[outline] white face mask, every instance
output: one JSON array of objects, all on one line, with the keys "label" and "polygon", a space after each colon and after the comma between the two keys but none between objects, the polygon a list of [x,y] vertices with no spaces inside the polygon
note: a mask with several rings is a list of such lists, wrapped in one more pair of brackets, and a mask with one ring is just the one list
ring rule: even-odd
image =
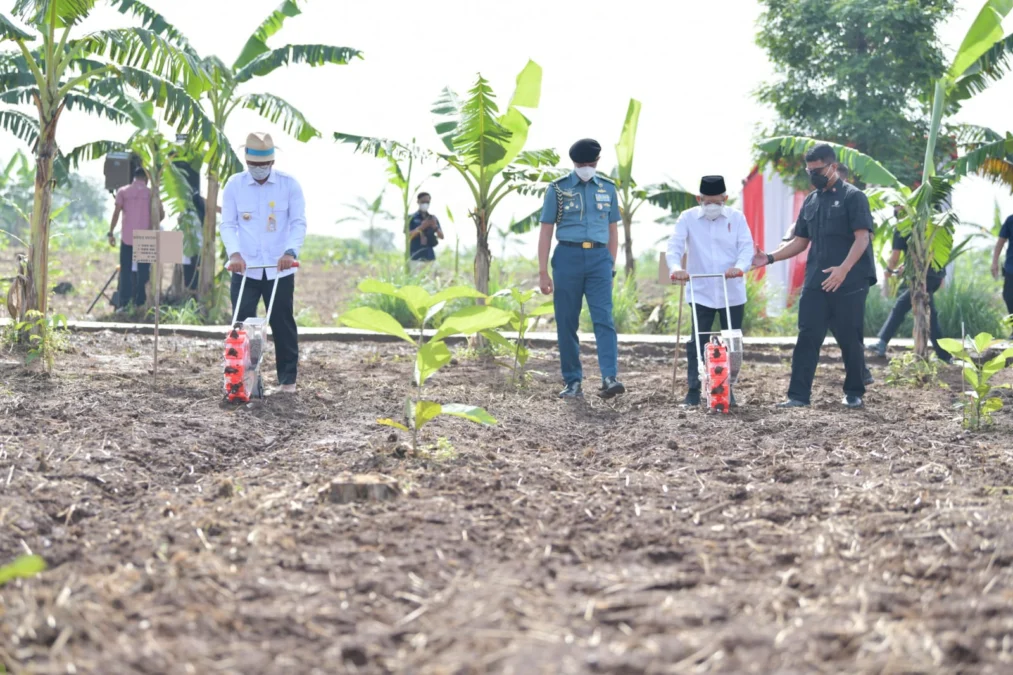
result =
[{"label": "white face mask", "polygon": [[719,204],[705,204],[702,205],[704,217],[709,220],[715,220],[723,215],[723,205]]},{"label": "white face mask", "polygon": [[596,168],[589,166],[575,168],[575,173],[577,174],[581,181],[586,182],[590,181],[594,177],[596,173]]},{"label": "white face mask", "polygon": [[252,178],[257,181],[262,181],[267,179],[271,172],[271,166],[252,166],[248,165],[248,170]]},{"label": "white face mask", "polygon": [[419,207],[420,212],[425,213],[427,213],[429,209],[430,204],[428,203],[421,203],[420,202]]}]

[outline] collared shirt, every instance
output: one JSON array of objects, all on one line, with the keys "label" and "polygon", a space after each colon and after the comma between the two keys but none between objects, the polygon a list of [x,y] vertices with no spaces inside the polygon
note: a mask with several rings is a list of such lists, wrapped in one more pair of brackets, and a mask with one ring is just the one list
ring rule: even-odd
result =
[{"label": "collared shirt", "polygon": [[151,229],[151,191],[146,182],[140,179],[135,179],[130,185],[120,189],[117,193],[115,202],[122,212],[121,239],[124,245],[133,246],[133,231],[138,230],[146,230]]},{"label": "collared shirt", "polygon": [[[556,236],[559,241],[580,242],[588,241],[606,244],[609,242],[609,225],[620,221],[620,212],[616,188],[612,182],[597,176],[586,182],[581,181],[574,171],[568,176],[552,183],[546,191],[540,222],[556,224]],[[562,216],[557,224],[557,213],[559,209],[557,190],[562,197]]]},{"label": "collared shirt", "polygon": [[[683,212],[676,223],[674,232],[669,241],[666,257],[670,271],[682,271],[681,260],[685,252],[687,260],[686,270],[691,274],[723,274],[733,267],[745,272],[749,271],[754,251],[753,239],[744,214],[737,210],[727,207],[723,208],[723,215],[712,221],[704,217],[703,208],[698,206]],[[725,308],[724,282],[720,279],[693,279],[691,288],[688,284],[685,298],[691,302],[713,309]],[[745,304],[747,297],[744,277],[727,279],[728,303],[730,307]]]},{"label": "collared shirt", "polygon": [[[998,236],[1005,239],[1009,240],[1013,239],[1013,214],[1004,221]],[[1003,269],[1006,276],[1013,276],[1013,241],[1007,246],[1006,258]]]},{"label": "collared shirt", "polygon": [[[226,185],[223,191],[221,237],[229,257],[238,251],[248,266],[275,265],[287,249],[291,249],[298,253],[302,246],[306,233],[305,200],[299,183],[287,174],[273,168],[265,184],[258,184],[247,171],[233,176]],[[248,272],[247,277],[255,279],[272,278],[293,274],[295,270],[287,270],[279,274],[275,268],[264,269],[265,275],[259,270]]]},{"label": "collared shirt", "polygon": [[795,230],[796,236],[808,239],[812,242],[807,261],[804,288],[820,290],[823,282],[829,275],[824,269],[841,265],[846,259],[855,240],[855,231],[864,229],[870,231],[870,239],[867,249],[847,275],[844,282],[836,292],[852,290],[865,285],[873,285],[877,282],[871,239],[873,221],[867,196],[860,190],[843,180],[838,180],[831,189],[814,191],[807,196],[800,211]]},{"label": "collared shirt", "polygon": [[[908,241],[910,237],[905,237],[901,235],[899,231],[895,230],[892,243],[892,249],[896,251],[908,252]],[[945,268],[940,270],[935,268],[935,266],[930,264],[926,277],[929,280],[941,280],[945,278],[946,274]]]},{"label": "collared shirt", "polygon": [[[437,217],[428,213],[424,214],[418,210],[413,216],[410,222],[410,231],[413,231],[420,227],[423,221],[428,217],[432,217],[436,222],[436,229],[431,229],[426,231],[410,241],[410,257],[412,260],[431,261],[435,260],[434,248],[437,244],[438,240],[435,232],[441,228]],[[423,238],[426,240],[423,244]]]}]

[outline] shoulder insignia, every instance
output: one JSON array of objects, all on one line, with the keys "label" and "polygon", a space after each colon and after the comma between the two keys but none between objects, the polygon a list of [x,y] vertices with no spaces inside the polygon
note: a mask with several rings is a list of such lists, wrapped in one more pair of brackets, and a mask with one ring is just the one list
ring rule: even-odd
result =
[{"label": "shoulder insignia", "polygon": [[615,181],[610,178],[603,176],[599,175],[595,177],[602,181],[611,185],[615,186]]}]

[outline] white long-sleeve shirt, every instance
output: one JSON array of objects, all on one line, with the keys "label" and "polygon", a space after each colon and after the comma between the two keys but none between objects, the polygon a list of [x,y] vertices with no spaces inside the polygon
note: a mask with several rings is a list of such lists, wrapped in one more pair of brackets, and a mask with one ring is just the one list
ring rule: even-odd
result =
[{"label": "white long-sleeve shirt", "polygon": [[[745,217],[740,211],[725,206],[722,216],[713,221],[705,219],[702,207],[695,207],[682,213],[675,226],[675,230],[668,243],[667,260],[670,271],[680,271],[682,256],[686,252],[687,270],[690,274],[722,274],[734,267],[745,273],[751,268],[754,246],[752,237]],[[724,308],[725,302],[722,279],[694,279],[692,283],[692,294],[688,283],[686,293],[687,300],[712,309]],[[746,288],[744,276],[727,280],[729,305],[734,307],[746,303]]]},{"label": "white long-sleeve shirt", "polygon": [[[273,168],[265,184],[258,184],[247,171],[233,176],[225,185],[222,201],[221,237],[229,257],[238,251],[248,266],[275,265],[287,249],[298,253],[303,244],[306,232],[305,201],[301,187],[294,177]],[[275,268],[247,272],[248,277],[253,279],[274,278],[293,274],[295,270],[287,270],[279,274]]]}]

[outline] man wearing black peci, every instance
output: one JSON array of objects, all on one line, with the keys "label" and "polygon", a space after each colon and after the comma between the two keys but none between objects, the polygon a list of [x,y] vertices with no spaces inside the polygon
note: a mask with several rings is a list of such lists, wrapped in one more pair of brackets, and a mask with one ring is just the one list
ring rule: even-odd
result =
[{"label": "man wearing black peci", "polygon": [[812,383],[827,330],[832,327],[841,350],[846,372],[843,403],[850,408],[861,408],[865,388],[862,371],[864,364],[863,341],[864,306],[869,287],[876,282],[871,240],[873,221],[866,194],[839,178],[836,154],[831,146],[820,143],[805,155],[807,171],[816,190],[808,195],[802,207],[795,228],[795,239],[783,245],[770,255],[757,248],[752,264],[757,267],[789,259],[812,247],[808,256],[805,279],[799,303],[799,332],[792,359],[792,373],[787,400],[778,406],[787,408],[805,407],[810,404]]}]

